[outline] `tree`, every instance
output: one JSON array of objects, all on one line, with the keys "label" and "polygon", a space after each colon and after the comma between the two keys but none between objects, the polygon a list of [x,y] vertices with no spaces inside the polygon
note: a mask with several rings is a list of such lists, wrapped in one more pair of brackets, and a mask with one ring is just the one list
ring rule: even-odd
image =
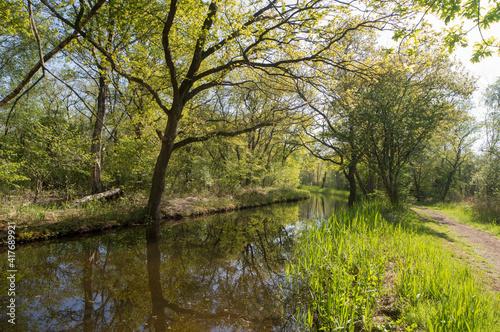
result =
[{"label": "tree", "polygon": [[[15,105],[18,99],[40,82],[48,70],[46,63],[62,50],[75,40],[80,37],[79,31],[85,27],[93,18],[98,12],[106,0],[98,0],[95,4],[88,8],[83,1],[78,2],[79,6],[67,4],[68,5],[60,4],[68,15],[72,21],[68,21],[73,28],[70,32],[63,31],[60,41],[52,38],[58,35],[59,29],[54,26],[52,30],[46,36],[50,43],[42,42],[41,38],[38,34],[36,19],[32,7],[32,2],[28,0],[29,15],[15,16],[18,15],[19,8],[25,7],[16,1],[8,2],[3,0],[0,4],[3,13],[7,13],[7,22],[12,22],[15,29],[19,27],[24,33],[24,38],[26,38],[26,28],[30,26],[36,40],[36,48],[38,51],[35,56],[28,57],[27,61],[24,65],[31,68],[16,82],[10,82],[6,95],[2,96],[0,100],[0,107],[3,107],[13,100]],[[9,28],[1,28],[2,36],[7,37],[14,36],[19,38],[18,31],[11,31]],[[42,68],[42,75],[37,78],[35,82],[28,87],[30,83],[37,75]],[[16,48],[16,42],[10,45]],[[39,62],[35,62],[37,57]],[[7,58],[7,62],[11,59]]]},{"label": "tree", "polygon": [[363,79],[356,74],[336,71],[334,75],[322,75],[321,84],[315,84],[316,90],[320,94],[316,97],[306,96],[302,88],[298,87],[297,91],[301,99],[305,101],[311,117],[311,123],[302,127],[309,139],[304,141],[304,145],[313,156],[332,163],[340,167],[349,185],[349,191],[348,206],[354,205],[357,195],[357,187],[356,183],[357,167],[363,156],[361,136],[356,118],[359,111],[356,96],[361,94],[363,89]]},{"label": "tree", "polygon": [[452,184],[456,177],[456,174],[464,163],[472,158],[473,155],[470,149],[476,140],[476,138],[472,135],[478,130],[473,120],[470,116],[464,114],[461,116],[457,116],[455,120],[456,122],[449,131],[445,132],[440,135],[443,139],[441,158],[443,166],[441,171],[444,172],[444,186],[441,193],[440,201],[445,201],[449,193]]},{"label": "tree", "polygon": [[[78,128],[80,118],[71,111],[69,106],[73,100],[69,97],[72,92],[58,85],[57,81],[49,79],[39,84],[31,91],[37,94],[27,94],[27,98],[18,103],[16,116],[11,118],[9,128],[9,133],[0,138],[0,150],[8,156],[11,164],[20,166],[13,171],[19,171],[18,176],[23,175],[16,180],[31,180],[35,192],[34,201],[36,201],[40,192],[49,183],[53,189],[66,189],[68,194],[69,184],[81,182],[81,173],[85,171],[85,165],[87,161],[87,151],[82,150],[82,145],[87,144],[84,131]],[[43,95],[39,93],[36,89],[43,90]]]},{"label": "tree", "polygon": [[356,182],[360,184],[363,192],[367,192],[357,171],[357,166],[363,159],[369,166],[374,164],[388,197],[395,206],[399,204],[398,184],[403,167],[410,161],[412,156],[422,149],[427,141],[447,117],[457,115],[455,109],[471,92],[471,83],[453,63],[448,59],[440,46],[430,46],[437,41],[429,34],[420,40],[409,40],[410,44],[402,45],[400,53],[396,54],[374,48],[365,50],[365,63],[372,61],[368,71],[357,71],[357,75],[338,70],[329,75],[325,74],[326,70],[322,70],[323,79],[313,85],[315,90],[320,91],[319,97],[314,98],[301,94],[301,98],[307,101],[308,107],[312,109],[315,123],[307,132],[315,144],[310,151],[317,156],[343,166],[345,175],[349,183],[350,191],[349,203],[353,205],[356,194]]},{"label": "tree", "polygon": [[[138,13],[137,18],[129,23],[135,28],[145,30],[144,22],[155,22],[150,29],[150,39],[142,42],[150,48],[149,56],[153,56],[161,52],[163,59],[160,67],[163,74],[152,81],[141,75],[141,68],[127,59],[110,53],[84,29],[64,17],[62,13],[42,0],[54,16],[76,31],[104,55],[113,69],[132,83],[140,85],[146,89],[167,118],[165,129],[157,133],[161,141],[161,148],[155,167],[147,210],[149,215],[155,220],[161,219],[160,206],[168,164],[175,149],[191,142],[202,141],[216,136],[233,135],[270,124],[268,120],[245,128],[237,125],[230,130],[218,128],[203,135],[176,141],[186,106],[203,93],[218,86],[234,86],[245,82],[245,77],[240,75],[242,68],[252,68],[270,75],[290,75],[293,66],[306,61],[331,61],[335,58],[330,54],[336,54],[339,67],[346,61],[341,58],[342,50],[336,45],[354,31],[366,28],[381,28],[401,12],[387,4],[382,7],[378,2],[366,2],[361,8],[341,2],[316,0],[294,3],[280,3],[276,0],[266,2],[252,1],[244,7],[232,1],[203,3],[188,1],[180,3],[176,0],[172,0],[168,6],[168,12],[164,19],[159,19],[165,11],[164,4],[158,3],[152,10],[145,13]],[[134,29],[125,25],[124,29]]]},{"label": "tree", "polygon": [[[482,40],[475,43],[473,55],[471,59],[472,62],[478,62],[485,57],[492,56],[494,51],[498,52],[500,51],[498,39],[494,37],[484,38],[483,31],[488,29],[494,24],[500,22],[500,5],[497,1],[491,2],[487,2],[487,8],[482,7],[481,1],[465,1],[459,0],[455,1],[433,0],[418,0],[417,2],[423,9],[427,13],[434,13],[447,25],[454,20],[457,19],[464,21],[472,21],[475,28],[477,28],[481,34]],[[444,40],[451,52],[457,45],[466,46],[468,42],[466,36],[469,30],[465,29],[463,24],[452,27],[445,36]]]},{"label": "tree", "polygon": [[357,198],[357,181],[365,194],[366,192],[357,170],[358,165],[364,159],[364,151],[363,136],[360,132],[359,119],[361,98],[370,79],[370,67],[374,65],[377,53],[374,43],[375,35],[373,31],[358,31],[342,41],[345,55],[353,61],[349,66],[339,67],[331,63],[327,65],[320,64],[309,67],[305,76],[307,77],[306,83],[296,82],[296,94],[306,103],[305,111],[310,118],[310,123],[303,123],[303,129],[308,139],[303,142],[308,151],[314,156],[338,166],[344,175],[349,185],[349,192],[348,205],[352,206]]},{"label": "tree", "polygon": [[475,176],[474,182],[477,187],[477,196],[488,201],[487,204],[492,203],[493,206],[500,195],[500,79],[497,79],[495,83],[491,84],[487,89],[485,95],[485,103],[488,109],[483,126],[484,126],[485,140],[483,141],[482,154],[480,158],[478,170]]},{"label": "tree", "polygon": [[368,85],[359,105],[359,125],[366,143],[367,158],[375,163],[390,201],[395,205],[399,204],[398,182],[402,170],[414,154],[423,148],[428,140],[446,118],[455,116],[457,106],[472,93],[472,84],[465,74],[450,61],[441,48],[429,46],[437,42],[431,38],[422,41],[418,46],[418,50],[409,47],[407,55],[389,55],[380,66],[374,80]]}]

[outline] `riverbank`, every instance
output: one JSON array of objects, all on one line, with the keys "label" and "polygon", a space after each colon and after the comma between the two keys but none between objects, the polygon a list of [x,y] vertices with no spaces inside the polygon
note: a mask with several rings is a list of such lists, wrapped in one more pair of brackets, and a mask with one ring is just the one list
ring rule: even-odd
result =
[{"label": "riverbank", "polygon": [[349,191],[347,190],[338,190],[330,188],[323,188],[315,186],[311,186],[301,185],[297,188],[308,191],[311,193],[334,196],[347,200],[349,195]]},{"label": "riverbank", "polygon": [[492,331],[500,325],[500,298],[485,278],[484,271],[474,265],[470,265],[446,244],[454,241],[445,233],[435,230],[430,220],[420,217],[409,209],[393,210],[375,202],[367,202],[345,211],[338,211],[328,220],[305,229],[294,252],[299,253],[287,269],[293,290],[302,296],[298,302],[302,304],[296,317],[305,330],[332,330],[341,327],[345,330],[390,331]]},{"label": "riverbank", "polygon": [[[0,212],[0,240],[4,246],[7,236],[7,225],[14,222],[16,226],[15,233],[17,243],[23,243],[84,234],[122,227],[147,224],[144,209],[147,201],[144,197],[125,195],[114,201],[92,202],[77,208],[67,204],[51,204],[47,201],[42,204],[36,204],[18,199],[14,200],[3,199]],[[204,195],[178,198],[172,197],[164,198],[162,208],[163,223],[175,219],[226,212],[273,204],[303,200],[310,197],[310,193],[305,190],[282,188],[261,188],[257,189],[245,190],[237,194],[224,196]]]}]

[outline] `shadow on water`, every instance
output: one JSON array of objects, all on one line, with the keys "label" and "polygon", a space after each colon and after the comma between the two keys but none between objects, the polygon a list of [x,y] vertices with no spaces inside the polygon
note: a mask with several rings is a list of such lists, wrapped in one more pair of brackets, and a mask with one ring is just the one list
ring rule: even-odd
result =
[{"label": "shadow on water", "polygon": [[[173,226],[128,229],[93,237],[38,246],[22,246],[15,252],[18,269],[16,284],[16,325],[9,324],[4,316],[0,322],[0,331],[131,331],[143,330],[166,331],[292,331],[291,320],[286,318],[294,314],[292,306],[282,297],[281,286],[285,277],[284,266],[293,249],[297,228],[304,220],[327,217],[340,203],[330,198],[315,196],[306,202],[279,205],[196,219]],[[6,289],[6,253],[1,253],[0,258],[3,265],[0,287]],[[7,293],[3,292],[0,296],[2,307],[8,303]]]}]

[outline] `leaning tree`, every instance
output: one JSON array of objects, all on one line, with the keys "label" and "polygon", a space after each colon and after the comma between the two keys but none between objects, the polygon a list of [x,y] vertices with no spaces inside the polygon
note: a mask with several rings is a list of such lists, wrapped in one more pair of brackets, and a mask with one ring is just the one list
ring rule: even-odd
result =
[{"label": "leaning tree", "polygon": [[[289,77],[294,75],[296,67],[305,63],[326,63],[339,67],[347,66],[350,61],[344,54],[345,46],[341,42],[355,32],[367,29],[381,29],[394,24],[398,18],[408,13],[409,5],[401,2],[360,1],[356,3],[328,0],[311,0],[292,2],[274,0],[260,1],[254,0],[243,3],[236,1],[215,1],[205,2],[172,0],[168,2],[134,2],[132,17],[126,9],[112,1],[106,3],[114,14],[89,27],[85,25],[93,14],[103,5],[103,1],[97,2],[88,13],[76,10],[72,2],[40,0],[44,8],[58,23],[59,28],[65,27],[70,37],[74,34],[92,46],[105,58],[109,68],[118,73],[132,85],[138,85],[148,92],[165,118],[165,128],[158,131],[161,147],[154,170],[147,210],[153,220],[161,219],[160,207],[168,165],[174,150],[191,142],[198,142],[217,136],[236,135],[271,124],[274,119],[262,119],[257,123],[219,127],[209,126],[205,132],[180,139],[178,134],[185,122],[181,122],[186,108],[215,88],[222,86],[233,87],[249,83],[244,71],[250,69],[272,77]],[[114,33],[126,35],[129,42],[121,49],[111,52],[102,41],[95,38],[94,29],[106,29],[114,24]],[[73,40],[71,39],[55,48],[60,49]],[[44,56],[37,68],[43,67]],[[142,6],[148,10],[139,10]]]}]

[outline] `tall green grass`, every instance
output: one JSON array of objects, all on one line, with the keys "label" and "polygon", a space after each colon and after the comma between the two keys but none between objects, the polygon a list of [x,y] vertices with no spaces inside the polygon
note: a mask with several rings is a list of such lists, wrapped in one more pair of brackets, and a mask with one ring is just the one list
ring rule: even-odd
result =
[{"label": "tall green grass", "polygon": [[[424,226],[413,212],[407,210],[385,211],[379,203],[366,203],[354,209],[336,212],[330,219],[319,224],[314,224],[304,230],[298,242],[296,260],[289,265],[287,269],[292,289],[301,295],[297,318],[303,330],[338,331],[404,330],[451,331],[492,331],[500,325],[500,300],[497,294],[490,292],[483,283],[480,274],[463,263],[444,247],[435,234]],[[390,301],[397,310],[391,317],[384,317],[381,303]]]}]

